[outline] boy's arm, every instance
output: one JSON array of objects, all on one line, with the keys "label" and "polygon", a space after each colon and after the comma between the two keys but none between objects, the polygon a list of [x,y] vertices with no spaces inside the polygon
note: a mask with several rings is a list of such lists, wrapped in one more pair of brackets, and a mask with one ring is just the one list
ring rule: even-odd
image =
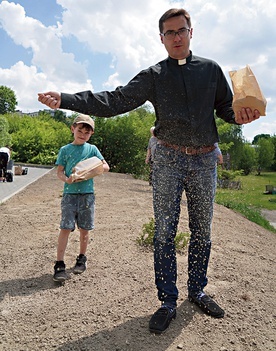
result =
[{"label": "boy's arm", "polygon": [[104,172],[108,172],[110,169],[109,165],[108,164],[105,160],[102,160],[103,164],[103,168]]},{"label": "boy's arm", "polygon": [[70,177],[67,177],[64,172],[64,167],[62,165],[58,165],[57,170],[57,177],[62,181],[68,184],[72,184],[73,183],[72,176],[71,174]]}]

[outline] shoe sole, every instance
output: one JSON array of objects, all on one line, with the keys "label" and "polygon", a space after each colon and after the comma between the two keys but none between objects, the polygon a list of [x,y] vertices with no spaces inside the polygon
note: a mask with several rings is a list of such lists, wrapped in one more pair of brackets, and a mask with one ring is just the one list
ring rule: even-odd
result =
[{"label": "shoe sole", "polygon": [[81,271],[79,270],[73,270],[73,273],[76,274],[81,274],[85,272],[86,270],[86,269]]},{"label": "shoe sole", "polygon": [[73,269],[73,273],[76,274],[81,274],[85,272],[87,268],[87,264],[85,264],[85,268],[82,270],[79,269],[75,267]]},{"label": "shoe sole", "polygon": [[53,276],[53,281],[58,282],[64,282],[65,281],[69,279],[67,278],[54,278]]}]

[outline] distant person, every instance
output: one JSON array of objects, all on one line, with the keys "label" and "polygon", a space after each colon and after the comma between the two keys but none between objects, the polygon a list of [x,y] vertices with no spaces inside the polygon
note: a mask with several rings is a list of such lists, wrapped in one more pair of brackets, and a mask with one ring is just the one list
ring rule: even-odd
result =
[{"label": "distant person", "polygon": [[8,164],[10,160],[11,154],[11,150],[9,146],[5,146],[0,148],[0,181],[5,182],[6,180],[6,176]]},{"label": "distant person", "polygon": [[226,170],[230,170],[231,166],[231,158],[229,153],[227,153],[225,158],[224,165]]},{"label": "distant person", "polygon": [[216,148],[215,150],[217,157],[217,164],[222,166],[223,164],[223,156],[218,144],[219,143],[216,143],[214,144]]},{"label": "distant person", "polygon": [[72,171],[77,163],[91,157],[95,156],[102,160],[104,172],[109,172],[109,166],[96,146],[88,143],[88,141],[94,132],[94,122],[92,118],[86,115],[79,114],[75,119],[71,128],[74,138],[73,142],[62,147],[59,151],[56,163],[57,167],[57,177],[64,182],[64,186],[63,195],[61,203],[61,216],[60,231],[58,239],[57,254],[57,259],[54,268],[54,273],[53,280],[59,282],[65,281],[68,277],[65,270],[66,266],[64,261],[64,257],[70,232],[75,230],[75,224],[77,224],[80,234],[80,250],[76,260],[76,263],[73,269],[73,273],[80,274],[86,270],[86,262],[87,260],[86,253],[89,237],[89,231],[94,228],[94,205],[95,199],[93,179],[90,179],[73,183]]},{"label": "distant person", "polygon": [[153,167],[154,155],[157,143],[158,140],[154,134],[154,131],[155,127],[151,127],[150,130],[151,136],[148,143],[147,152],[145,162],[147,165],[148,163],[150,168],[149,179],[149,185],[152,185],[152,179]]},{"label": "distant person", "polygon": [[168,53],[168,58],[140,72],[128,83],[110,92],[105,91],[97,93],[86,91],[73,94],[50,91],[38,94],[38,100],[53,109],[62,108],[103,117],[110,117],[122,114],[141,106],[147,101],[151,102],[155,110],[155,135],[158,139],[155,155],[152,181],[153,185],[153,203],[155,224],[154,245],[154,264],[157,292],[161,305],[151,318],[149,324],[149,331],[160,334],[167,329],[172,320],[176,318],[176,310],[178,297],[175,240],[180,215],[182,194],[186,194],[189,219],[189,226],[191,234],[188,253],[188,276],[187,289],[190,302],[197,304],[203,312],[216,318],[223,318],[224,311],[204,290],[208,283],[207,271],[211,249],[211,231],[214,200],[217,180],[216,167],[217,160],[214,143],[218,141],[218,133],[215,122],[214,113],[228,123],[237,124],[250,123],[260,117],[260,112],[245,106],[235,114],[232,108],[233,94],[220,66],[215,61],[194,55],[189,48],[193,33],[190,15],[185,9],[173,9],[166,11],[159,20],[160,39]]}]

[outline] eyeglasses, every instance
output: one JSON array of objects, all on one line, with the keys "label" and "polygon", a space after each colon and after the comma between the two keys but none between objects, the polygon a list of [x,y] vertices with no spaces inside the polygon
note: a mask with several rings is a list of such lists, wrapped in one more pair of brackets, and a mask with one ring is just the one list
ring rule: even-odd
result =
[{"label": "eyeglasses", "polygon": [[184,38],[187,37],[187,36],[190,31],[190,29],[188,28],[183,28],[177,31],[169,30],[165,33],[162,33],[160,34],[168,40],[174,40],[177,34],[180,38]]}]

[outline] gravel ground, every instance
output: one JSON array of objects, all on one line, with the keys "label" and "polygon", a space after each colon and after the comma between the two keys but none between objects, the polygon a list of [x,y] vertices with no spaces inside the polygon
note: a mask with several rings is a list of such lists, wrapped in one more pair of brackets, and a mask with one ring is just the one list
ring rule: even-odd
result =
[{"label": "gravel ground", "polygon": [[[176,319],[165,333],[158,336],[148,332],[148,321],[159,305],[154,284],[153,257],[152,251],[146,251],[137,245],[136,240],[141,233],[142,227],[152,216],[152,194],[147,182],[135,179],[128,175],[109,173],[96,178],[96,229],[92,232],[88,252],[88,270],[80,276],[73,275],[64,285],[54,283],[52,278],[60,216],[60,198],[62,187],[53,170],[1,205],[0,218],[1,228],[0,247],[1,251],[0,292],[0,351],[21,351],[51,350],[68,351],[172,351],[176,350],[195,351],[270,351],[276,350],[275,299],[275,257],[276,235],[262,228],[230,210],[215,204],[213,227],[213,247],[209,269],[209,283],[206,289],[226,311],[225,318],[217,320],[205,315],[187,300],[186,282],[187,278],[187,253],[178,256],[178,285],[180,296]],[[66,262],[69,275],[77,256],[79,244],[78,232],[71,234],[66,255]],[[184,200],[179,230],[188,231],[186,207]]]}]

